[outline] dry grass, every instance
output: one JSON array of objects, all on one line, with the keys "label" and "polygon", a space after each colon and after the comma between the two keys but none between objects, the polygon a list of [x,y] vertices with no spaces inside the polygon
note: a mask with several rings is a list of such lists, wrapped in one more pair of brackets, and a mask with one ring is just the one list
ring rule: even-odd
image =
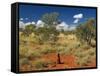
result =
[{"label": "dry grass", "polygon": [[[33,62],[29,64],[33,65],[32,66],[39,70],[40,70],[44,69],[48,67],[47,65],[52,64],[52,60],[51,62],[43,60],[44,59],[41,59],[42,56],[47,55],[50,53],[60,53],[62,55],[72,55],[76,57],[77,58],[76,63],[78,66],[79,67],[87,66],[89,62],[90,63],[93,61],[91,60],[96,58],[95,54],[96,55],[95,49],[96,50],[94,46],[94,48],[89,46],[90,45],[85,44],[87,43],[81,44],[80,42],[74,34],[71,35],[65,36],[65,38],[61,39],[59,38],[55,45],[52,45],[48,43],[43,43],[45,44],[40,45],[38,40],[36,36],[31,36],[31,35],[28,37],[26,37],[22,35],[20,35],[20,46],[19,50],[21,51],[19,51],[20,57],[20,64],[22,65],[30,63],[28,62]],[[35,61],[30,61],[30,60],[34,60]]]}]

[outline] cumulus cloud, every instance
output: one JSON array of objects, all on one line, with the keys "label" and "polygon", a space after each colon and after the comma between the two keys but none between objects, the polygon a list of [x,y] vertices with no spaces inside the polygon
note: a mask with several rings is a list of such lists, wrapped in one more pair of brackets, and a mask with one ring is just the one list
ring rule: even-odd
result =
[{"label": "cumulus cloud", "polygon": [[44,22],[42,20],[38,20],[36,24],[37,27],[43,27],[44,26]]},{"label": "cumulus cloud", "polygon": [[24,26],[32,24],[31,22],[28,22],[24,24],[26,25]]},{"label": "cumulus cloud", "polygon": [[69,26],[66,22],[62,22],[56,26],[56,29],[59,30],[63,29],[64,30],[68,29],[68,25]]},{"label": "cumulus cloud", "polygon": [[19,20],[21,21],[26,20],[28,20],[28,18],[20,18]]},{"label": "cumulus cloud", "polygon": [[65,31],[70,31],[75,30],[77,26],[75,25],[70,25],[65,22],[62,22],[56,26],[57,31],[58,30],[62,30],[63,29]]},{"label": "cumulus cloud", "polygon": [[25,23],[23,21],[19,21],[19,28],[25,28]]},{"label": "cumulus cloud", "polygon": [[68,31],[69,29],[69,31],[77,29],[76,28],[76,26],[72,26],[70,27],[69,27]]},{"label": "cumulus cloud", "polygon": [[[77,29],[76,28],[76,26],[74,25],[70,25],[63,21],[64,22],[62,22],[56,26],[57,31],[58,30],[62,30],[63,29],[65,31],[69,31]],[[19,27],[22,28],[26,28],[24,27],[31,24],[35,24],[37,28],[40,27],[44,27],[44,23],[45,24],[42,20],[38,20],[37,22],[31,21],[33,22],[28,22],[26,23],[22,21],[19,21]],[[76,22],[77,22],[77,21],[76,20]]]},{"label": "cumulus cloud", "polygon": [[33,20],[32,22],[33,26],[35,23]]},{"label": "cumulus cloud", "polygon": [[61,27],[68,26],[68,24],[67,23],[63,21],[64,22],[62,22],[59,24],[57,25]]},{"label": "cumulus cloud", "polygon": [[42,20],[38,20],[37,23],[37,25],[39,25],[43,23],[43,21]]},{"label": "cumulus cloud", "polygon": [[83,14],[82,13],[78,14],[77,14],[72,17],[75,18],[74,22],[72,23],[78,23],[81,18],[83,18]]},{"label": "cumulus cloud", "polygon": [[24,18],[20,18],[20,21],[24,20],[22,19]]},{"label": "cumulus cloud", "polygon": [[81,13],[79,14],[77,14],[72,17],[74,18],[83,18],[83,14]]},{"label": "cumulus cloud", "polygon": [[79,19],[75,19],[73,23],[78,23],[79,21]]},{"label": "cumulus cloud", "polygon": [[24,27],[31,24],[35,24],[35,22],[34,21],[25,23],[23,21],[19,21],[19,28],[26,28]]}]

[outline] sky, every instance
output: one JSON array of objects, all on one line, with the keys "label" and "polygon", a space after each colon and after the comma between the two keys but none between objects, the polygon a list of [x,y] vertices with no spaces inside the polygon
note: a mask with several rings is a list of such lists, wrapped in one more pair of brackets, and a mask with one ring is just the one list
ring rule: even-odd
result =
[{"label": "sky", "polygon": [[96,19],[96,9],[94,8],[84,8],[70,7],[63,7],[49,6],[44,6],[30,5],[20,5],[19,8],[19,17],[20,19],[18,20],[24,22],[22,23],[35,22],[35,23],[39,20],[41,20],[42,15],[46,13],[58,12],[59,14],[59,20],[63,22],[64,22],[70,26],[73,25],[79,24],[85,22],[87,19],[92,18]]}]

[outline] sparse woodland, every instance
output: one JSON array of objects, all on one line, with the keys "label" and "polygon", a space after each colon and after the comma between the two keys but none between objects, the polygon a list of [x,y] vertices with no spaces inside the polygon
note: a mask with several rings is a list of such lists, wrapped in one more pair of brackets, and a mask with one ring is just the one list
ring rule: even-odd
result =
[{"label": "sparse woodland", "polygon": [[79,24],[75,30],[66,31],[62,29],[63,30],[58,30],[55,28],[58,23],[59,23],[59,19],[58,18],[60,14],[59,14],[55,12],[48,14],[48,13],[43,15],[41,19],[44,23],[45,23],[43,27],[36,27],[34,23],[34,25],[31,25],[33,24],[25,26],[25,28],[19,28],[19,59],[20,71],[26,71],[43,70],[62,69],[80,68],[96,67],[96,26],[95,19],[89,19],[85,22],[81,24]]}]

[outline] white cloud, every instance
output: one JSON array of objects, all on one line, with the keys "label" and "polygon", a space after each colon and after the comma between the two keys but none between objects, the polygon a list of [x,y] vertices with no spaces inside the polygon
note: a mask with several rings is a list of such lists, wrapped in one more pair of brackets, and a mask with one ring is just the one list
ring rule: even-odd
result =
[{"label": "white cloud", "polygon": [[34,21],[31,22],[34,26],[35,22]]},{"label": "white cloud", "polygon": [[65,22],[62,22],[56,26],[56,29],[59,30],[63,29],[64,31],[68,31],[75,30],[76,29],[76,25],[70,25]]},{"label": "white cloud", "polygon": [[56,26],[56,29],[59,30],[63,29],[64,30],[68,30],[69,25],[65,22],[62,22]]},{"label": "white cloud", "polygon": [[28,22],[24,24],[26,25],[24,26],[32,24],[31,22]]},{"label": "white cloud", "polygon": [[[65,31],[69,31],[77,29],[76,28],[76,26],[74,25],[70,25],[63,21],[64,22],[62,22],[56,26],[56,29],[59,30],[63,29]],[[32,24],[36,24],[37,29],[39,27],[43,27],[45,23],[41,20],[36,21],[38,22],[33,22],[35,21],[24,23],[23,21],[19,21],[19,27],[21,28],[25,28],[25,26]]]},{"label": "white cloud", "polygon": [[24,18],[20,18],[20,21],[24,20],[22,19]]},{"label": "white cloud", "polygon": [[37,23],[37,25],[43,24],[43,21],[42,20],[38,20]]},{"label": "white cloud", "polygon": [[67,26],[69,25],[65,23],[67,22],[62,22],[59,24],[57,25],[61,27]]},{"label": "white cloud", "polygon": [[32,24],[36,24],[35,23],[34,21],[30,22],[25,23],[25,26]]},{"label": "white cloud", "polygon": [[79,21],[79,19],[75,19],[73,23],[78,23]]},{"label": "white cloud", "polygon": [[77,29],[76,28],[76,26],[72,26],[70,27],[69,27],[68,31],[69,29],[69,31]]},{"label": "white cloud", "polygon": [[81,13],[79,14],[77,14],[72,17],[78,19],[83,18],[83,14]]},{"label": "white cloud", "polygon": [[83,14],[82,13],[78,14],[77,14],[72,17],[75,18],[74,22],[72,23],[78,23],[81,18],[83,18]]},{"label": "white cloud", "polygon": [[19,21],[19,28],[25,28],[25,25],[23,21]]},{"label": "white cloud", "polygon": [[19,21],[19,27],[22,28],[26,28],[24,27],[31,24],[35,24],[35,22],[34,21],[25,23],[23,21]]},{"label": "white cloud", "polygon": [[44,26],[44,22],[42,20],[38,20],[36,24],[37,27],[43,27]]}]

